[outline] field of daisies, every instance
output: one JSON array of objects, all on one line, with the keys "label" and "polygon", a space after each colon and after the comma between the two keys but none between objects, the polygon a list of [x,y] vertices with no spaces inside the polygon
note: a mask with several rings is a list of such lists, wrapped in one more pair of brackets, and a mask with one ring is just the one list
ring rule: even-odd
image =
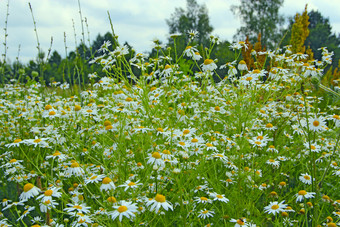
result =
[{"label": "field of daisies", "polygon": [[[254,58],[259,55],[266,56],[265,67],[250,70],[240,56],[241,50],[248,47],[244,42],[235,43],[230,46],[235,52],[235,60],[231,62],[219,62],[208,57],[217,38],[213,38],[211,47],[201,51],[189,44],[184,52],[172,57],[170,48],[165,51],[159,44],[154,43],[158,58],[150,58],[144,54],[137,54],[128,62],[125,57],[128,52],[127,47],[120,45],[113,51],[109,51],[110,42],[105,42],[99,51],[102,55],[92,60],[91,64],[100,64],[108,76],[96,79],[96,74],[89,74],[92,83],[79,92],[67,84],[52,83],[47,89],[42,83],[21,84],[14,80],[0,89],[0,181],[0,226],[10,226],[158,226],[340,226],[340,198],[339,137],[340,113],[335,101],[327,101],[321,96],[316,96],[316,89],[324,86],[318,83],[324,74],[323,70],[331,60],[333,54],[322,48],[323,58],[307,62],[308,55],[300,53],[293,54],[289,47],[253,54]],[[225,68],[226,75],[218,75],[216,69]],[[134,76],[132,68],[140,70],[141,76]]]}]

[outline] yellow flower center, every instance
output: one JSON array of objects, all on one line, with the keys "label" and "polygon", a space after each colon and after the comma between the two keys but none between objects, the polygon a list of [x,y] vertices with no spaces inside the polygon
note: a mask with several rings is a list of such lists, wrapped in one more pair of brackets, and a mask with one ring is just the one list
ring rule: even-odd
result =
[{"label": "yellow flower center", "polygon": [[74,110],[77,111],[81,110],[81,106],[77,105],[76,104]]},{"label": "yellow flower center", "polygon": [[45,107],[45,111],[46,110],[52,109],[52,106],[50,105],[46,105]]},{"label": "yellow flower center", "polygon": [[45,191],[44,195],[47,196],[52,196],[53,192],[53,190],[48,190],[46,191]]},{"label": "yellow flower center", "polygon": [[190,141],[194,143],[198,142],[198,139],[194,138]]},{"label": "yellow flower center", "polygon": [[275,205],[272,206],[271,209],[276,210],[280,207],[279,206],[275,204]]},{"label": "yellow flower center", "polygon": [[305,174],[304,179],[308,180],[312,179],[307,175],[306,176]]},{"label": "yellow flower center", "polygon": [[206,214],[209,212],[209,211],[210,210],[206,210],[201,213]]},{"label": "yellow flower center", "polygon": [[169,150],[165,150],[161,153],[166,154],[171,154]]},{"label": "yellow flower center", "polygon": [[203,201],[208,201],[208,198],[204,197],[201,197],[199,198]]},{"label": "yellow flower center", "polygon": [[17,161],[18,160],[14,159],[12,159],[8,162],[13,163]]},{"label": "yellow flower center", "polygon": [[216,195],[217,198],[222,199],[224,197],[221,195]]},{"label": "yellow flower center", "polygon": [[206,143],[206,146],[208,147],[212,147],[214,146],[210,143]]},{"label": "yellow flower center", "polygon": [[79,167],[79,164],[76,162],[75,162],[71,164],[71,167],[74,168]]},{"label": "yellow flower center", "polygon": [[80,210],[82,209],[82,206],[78,205],[74,205],[73,208]]},{"label": "yellow flower center", "polygon": [[270,123],[268,123],[267,125],[266,123],[266,128],[272,128],[274,126]]},{"label": "yellow flower center", "polygon": [[157,131],[162,132],[164,132],[163,128],[157,128]]},{"label": "yellow flower center", "polygon": [[249,81],[253,79],[252,77],[248,77],[247,76],[246,81]]},{"label": "yellow flower center", "polygon": [[28,184],[25,184],[24,189],[23,187],[24,192],[27,192],[31,190],[34,186],[34,185],[30,183],[26,183]]},{"label": "yellow flower center", "polygon": [[55,115],[57,113],[54,111],[50,111],[49,114],[51,116]]},{"label": "yellow flower center", "polygon": [[132,186],[137,185],[133,182],[129,182],[128,185],[128,186]]},{"label": "yellow flower center", "polygon": [[41,139],[36,139],[32,142],[37,143],[41,142]]},{"label": "yellow flower center", "polygon": [[264,137],[262,136],[257,136],[258,141],[259,140],[263,140]]},{"label": "yellow flower center", "polygon": [[95,175],[90,178],[92,180],[93,180],[97,178],[98,176]]},{"label": "yellow flower center", "polygon": [[190,133],[190,130],[186,129],[183,131],[183,134],[187,134]]},{"label": "yellow flower center", "polygon": [[15,138],[14,143],[18,143],[22,141],[21,139],[16,139]]},{"label": "yellow flower center", "polygon": [[214,111],[220,111],[220,107],[218,106],[217,105],[214,109],[216,110]]},{"label": "yellow flower center", "polygon": [[245,224],[243,220],[241,219],[239,219],[235,222],[239,225],[244,225]]},{"label": "yellow flower center", "polygon": [[153,152],[152,157],[156,159],[160,159],[161,157],[162,156],[158,153],[160,152]]},{"label": "yellow flower center", "polygon": [[178,143],[182,146],[185,146],[185,143],[184,142],[180,142]]},{"label": "yellow flower center", "polygon": [[304,196],[308,193],[304,190],[300,190],[298,193],[298,195],[303,195]]},{"label": "yellow flower center", "polygon": [[105,177],[102,182],[104,184],[108,184],[113,181],[108,177]]},{"label": "yellow flower center", "polygon": [[317,127],[318,125],[319,127],[320,122],[316,120],[313,122],[313,126]]},{"label": "yellow flower center", "polygon": [[115,197],[112,196],[108,198],[107,201],[112,203],[116,203],[117,201]]},{"label": "yellow flower center", "polygon": [[212,59],[205,59],[204,61],[204,65],[208,65],[214,62]]},{"label": "yellow flower center", "polygon": [[62,154],[58,151],[57,151],[51,155],[56,156],[58,156]]},{"label": "yellow flower center", "polygon": [[118,207],[117,211],[118,209],[118,212],[122,213],[127,211],[129,209],[125,206],[122,206]]},{"label": "yellow flower center", "polygon": [[157,194],[155,198],[156,201],[162,203],[166,202],[166,200],[165,196],[161,195],[162,194]]}]

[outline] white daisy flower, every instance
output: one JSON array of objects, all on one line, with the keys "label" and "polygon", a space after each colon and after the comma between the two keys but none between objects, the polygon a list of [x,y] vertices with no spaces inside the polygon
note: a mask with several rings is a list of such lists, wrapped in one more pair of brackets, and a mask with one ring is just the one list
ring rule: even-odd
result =
[{"label": "white daisy flower", "polygon": [[314,195],[317,193],[313,192],[307,192],[304,190],[300,190],[295,196],[297,197],[296,202],[302,202],[304,198],[308,199],[310,198],[314,198]]},{"label": "white daisy flower", "polygon": [[299,176],[299,180],[303,182],[305,184],[311,185],[312,183],[312,177],[307,173],[303,174],[301,174],[300,178]]},{"label": "white daisy flower", "polygon": [[271,212],[274,216],[275,215],[281,212],[285,211],[285,210],[288,205],[283,203],[286,201],[281,201],[279,204],[277,201],[271,202],[270,202],[268,206],[264,207],[265,213],[271,214]]},{"label": "white daisy flower", "polygon": [[123,221],[122,220],[124,216],[130,220],[135,217],[135,213],[137,212],[137,205],[132,203],[133,202],[127,202],[123,200],[123,201],[120,202],[120,206],[114,206],[112,207],[116,210],[108,213],[114,221],[117,217],[119,217],[119,221]]},{"label": "white daisy flower", "polygon": [[150,206],[150,210],[153,211],[154,209],[156,213],[158,212],[161,207],[163,207],[166,211],[170,208],[172,211],[173,209],[173,207],[171,203],[166,201],[166,197],[160,194],[157,194],[154,199],[149,199],[149,200],[146,204],[146,206]]},{"label": "white daisy flower", "polygon": [[213,210],[209,210],[205,209],[206,210],[201,210],[199,213],[198,217],[204,219],[211,217],[213,217],[214,213],[214,212]]},{"label": "white daisy flower", "polygon": [[41,190],[37,187],[30,183],[29,183],[25,184],[25,185],[23,189],[24,190],[21,194],[19,198],[21,200],[19,201],[26,200],[27,200],[33,197],[38,195],[39,194]]}]

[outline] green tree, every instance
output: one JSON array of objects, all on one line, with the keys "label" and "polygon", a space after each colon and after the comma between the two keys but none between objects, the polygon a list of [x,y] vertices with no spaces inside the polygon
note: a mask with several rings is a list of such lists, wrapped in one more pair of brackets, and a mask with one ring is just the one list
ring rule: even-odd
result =
[{"label": "green tree", "polygon": [[207,45],[209,42],[209,36],[213,29],[209,21],[208,11],[206,5],[199,5],[196,0],[187,0],[187,6],[186,10],[182,8],[175,8],[175,12],[171,16],[171,18],[166,20],[166,22],[168,25],[170,34],[176,33],[180,33],[185,35],[185,41],[188,41],[188,32],[192,31],[196,31],[198,34],[196,41],[200,44]]},{"label": "green tree", "polygon": [[332,28],[329,22],[329,19],[322,16],[320,12],[312,10],[312,11],[308,13],[309,17],[309,23],[310,21],[309,27],[310,33],[305,42],[305,45],[310,47],[313,50],[315,58],[320,60],[322,56],[321,55],[320,47],[327,47],[329,51],[334,51],[333,60],[333,66],[338,63],[340,53],[340,49],[339,47],[340,43],[340,39],[332,32]]},{"label": "green tree", "polygon": [[[327,47],[328,50],[334,52],[333,59],[333,68],[338,65],[339,60],[340,56],[340,47],[339,49],[340,41],[340,36],[337,37],[332,31],[332,26],[331,26],[328,18],[323,17],[321,13],[317,11],[311,10],[313,11],[308,12],[309,20],[309,24],[308,28],[309,30],[309,34],[304,43],[305,46],[311,48],[314,54],[314,58],[321,61],[321,50],[317,50],[321,47]],[[284,46],[290,44],[291,33],[294,22],[294,18],[289,18],[289,26],[283,31],[282,36],[286,35],[280,46]]]},{"label": "green tree", "polygon": [[256,43],[259,32],[261,35],[261,44],[270,48],[273,48],[280,41],[281,35],[281,28],[284,22],[284,17],[279,14],[279,9],[283,4],[284,0],[241,0],[240,5],[232,5],[231,10],[233,14],[239,16],[243,24],[237,31],[238,32],[234,35],[234,39],[239,40],[245,40],[248,35],[250,43]]}]

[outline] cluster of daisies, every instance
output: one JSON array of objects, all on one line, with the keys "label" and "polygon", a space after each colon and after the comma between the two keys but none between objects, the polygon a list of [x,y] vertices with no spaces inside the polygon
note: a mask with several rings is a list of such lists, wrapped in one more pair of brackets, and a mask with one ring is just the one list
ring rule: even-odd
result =
[{"label": "cluster of daisies", "polygon": [[[155,48],[159,53],[158,58],[150,58],[143,54],[138,54],[128,62],[123,55],[128,53],[126,46],[119,46],[113,51],[109,51],[110,42],[105,42],[98,52],[103,54],[91,62],[102,65],[108,76],[97,80],[92,88],[69,97],[65,91],[70,88],[66,83],[42,94],[39,82],[29,86],[14,82],[1,88],[0,99],[1,134],[0,139],[0,226],[126,226],[130,225],[173,226],[195,225],[262,226],[275,224],[279,226],[295,226],[315,223],[330,226],[337,226],[340,218],[339,176],[339,108],[330,104],[326,105],[322,98],[313,95],[313,87],[307,82],[313,77],[321,78],[324,67],[332,54],[323,48],[323,61],[307,61],[307,54],[292,54],[289,48],[258,53],[266,56],[273,67],[269,69],[248,69],[244,61],[237,59],[219,66],[216,60],[204,58],[195,46],[187,46],[182,56],[184,64],[179,66],[169,55],[165,54],[155,40]],[[230,46],[237,52],[248,46],[241,41]],[[132,74],[133,66],[141,71],[140,78]],[[225,69],[225,75],[216,75],[217,68]],[[190,64],[195,65],[194,72],[185,71]],[[89,78],[94,79],[97,74],[90,74]]]}]

